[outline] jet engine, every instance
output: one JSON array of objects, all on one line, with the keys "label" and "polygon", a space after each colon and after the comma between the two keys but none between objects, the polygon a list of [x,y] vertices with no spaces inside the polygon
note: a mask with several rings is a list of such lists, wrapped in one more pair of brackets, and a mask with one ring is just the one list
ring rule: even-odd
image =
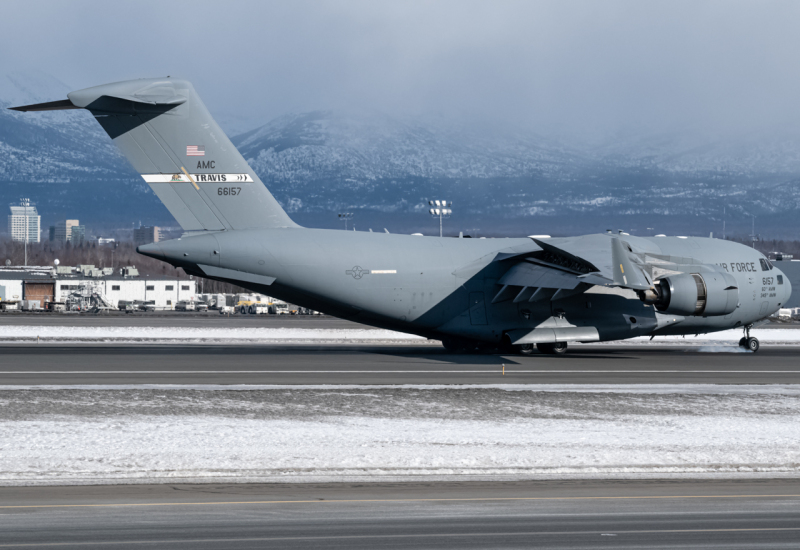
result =
[{"label": "jet engine", "polygon": [[734,312],[738,306],[739,300],[739,293],[735,278],[729,274],[716,272],[703,274],[682,274],[669,276],[656,281],[653,289],[638,292],[640,299],[645,303],[654,305],[658,311],[679,315],[690,316],[713,316],[726,315]]}]

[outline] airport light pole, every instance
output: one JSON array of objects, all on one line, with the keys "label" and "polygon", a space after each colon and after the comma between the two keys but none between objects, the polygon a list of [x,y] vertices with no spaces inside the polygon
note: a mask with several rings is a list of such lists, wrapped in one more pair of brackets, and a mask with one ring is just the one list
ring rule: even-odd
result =
[{"label": "airport light pole", "polygon": [[339,213],[338,216],[341,222],[343,220],[345,227],[346,232],[348,228],[348,221],[353,219],[353,213]]},{"label": "airport light pole", "polygon": [[429,200],[429,205],[433,207],[429,209],[429,213],[433,216],[439,218],[440,234],[441,238],[443,235],[443,218],[449,218],[453,211],[448,207],[452,207],[452,201],[434,200]]},{"label": "airport light pole", "polygon": [[755,216],[752,216],[752,231],[751,233],[752,247],[755,248],[755,243],[759,241],[760,239],[760,235],[755,234]]}]

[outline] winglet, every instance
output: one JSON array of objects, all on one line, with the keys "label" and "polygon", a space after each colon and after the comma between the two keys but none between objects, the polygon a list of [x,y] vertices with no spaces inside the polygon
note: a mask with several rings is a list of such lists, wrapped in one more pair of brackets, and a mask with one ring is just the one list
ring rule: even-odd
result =
[{"label": "winglet", "polygon": [[647,281],[642,272],[638,267],[634,265],[619,239],[615,237],[611,239],[613,268],[614,282],[617,286],[639,290],[645,290],[650,288],[651,286]]}]

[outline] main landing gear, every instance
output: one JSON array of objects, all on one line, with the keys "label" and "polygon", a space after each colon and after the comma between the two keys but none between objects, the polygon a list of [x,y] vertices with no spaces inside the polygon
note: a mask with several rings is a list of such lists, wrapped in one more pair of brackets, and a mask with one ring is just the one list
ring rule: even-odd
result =
[{"label": "main landing gear", "polygon": [[567,347],[568,347],[566,342],[560,342],[556,343],[542,343],[536,344],[537,349],[540,353],[544,354],[555,355],[564,355],[567,351]]},{"label": "main landing gear", "polygon": [[[507,341],[498,347],[494,347],[488,344],[467,340],[446,338],[442,340],[443,346],[448,352],[474,354],[499,352],[502,354],[510,354],[531,355],[534,351],[534,344],[528,344],[512,345]],[[560,356],[565,354],[567,350],[567,342],[560,342],[558,343],[543,343],[535,344],[535,348],[540,354],[556,355]]]},{"label": "main landing gear", "polygon": [[757,352],[759,350],[760,344],[757,338],[753,337],[750,337],[750,330],[753,325],[748,325],[744,327],[745,336],[741,338],[739,342],[739,346],[753,352]]}]

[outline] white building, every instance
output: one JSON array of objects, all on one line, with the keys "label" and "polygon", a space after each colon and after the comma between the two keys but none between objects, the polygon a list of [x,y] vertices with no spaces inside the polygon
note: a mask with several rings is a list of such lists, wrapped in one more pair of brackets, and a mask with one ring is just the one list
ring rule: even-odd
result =
[{"label": "white building", "polygon": [[38,214],[36,207],[30,203],[29,199],[22,199],[20,205],[10,205],[11,215],[8,216],[8,227],[12,240],[20,242],[36,243],[40,242],[40,230],[41,218]]},{"label": "white building", "polygon": [[47,301],[63,302],[71,291],[78,290],[82,283],[92,283],[98,285],[109,302],[116,306],[121,301],[152,301],[158,309],[173,309],[176,303],[183,300],[196,300],[196,281],[162,277],[140,277],[135,269],[129,268],[114,271],[109,268],[99,270],[93,266],[79,266],[75,268],[63,266],[57,268],[47,267],[0,267],[0,300],[12,301],[33,299],[40,300],[42,308]]},{"label": "white building", "polygon": [[[178,301],[185,300],[191,301],[196,299],[195,286],[195,280],[183,280],[151,277],[139,278],[127,278],[117,275],[115,276],[107,276],[94,279],[99,282],[105,296],[111,303],[116,305],[121,301],[138,301],[147,302],[152,301],[157,308],[172,309]],[[81,282],[90,279],[81,277],[73,280],[65,279],[58,279],[55,292],[56,301],[63,301],[72,290],[77,290]]]}]

